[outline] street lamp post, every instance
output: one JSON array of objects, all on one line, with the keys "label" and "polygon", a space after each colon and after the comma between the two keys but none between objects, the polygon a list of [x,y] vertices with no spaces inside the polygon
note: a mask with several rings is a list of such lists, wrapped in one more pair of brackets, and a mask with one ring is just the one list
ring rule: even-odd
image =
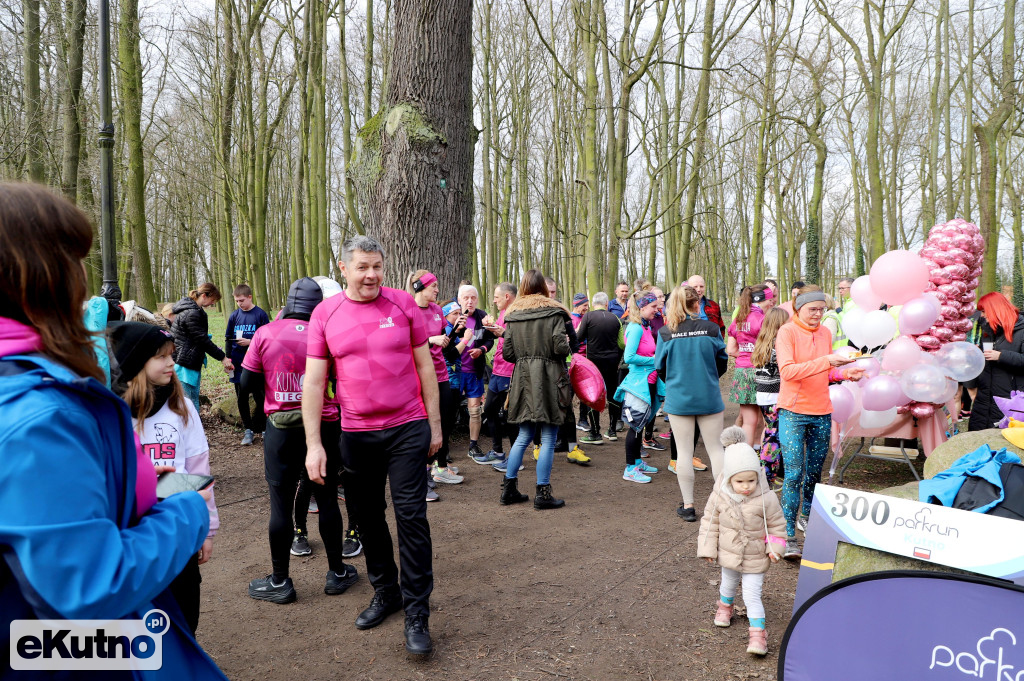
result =
[{"label": "street lamp post", "polygon": [[101,126],[99,132],[101,210],[100,215],[101,237],[100,243],[103,277],[101,296],[114,303],[120,303],[122,293],[118,285],[116,251],[116,240],[114,232],[114,202],[113,165],[114,128],[112,116],[110,73],[110,15],[109,0],[100,0],[99,7],[100,53],[100,108]]}]

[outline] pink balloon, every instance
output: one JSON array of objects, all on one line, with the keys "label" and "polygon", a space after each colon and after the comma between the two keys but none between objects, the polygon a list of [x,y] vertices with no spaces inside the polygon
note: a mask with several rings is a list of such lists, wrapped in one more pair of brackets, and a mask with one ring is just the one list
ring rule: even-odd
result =
[{"label": "pink balloon", "polygon": [[961,303],[960,307],[961,313],[964,317],[969,317],[975,313],[976,309],[976,305],[972,302],[965,303]]},{"label": "pink balloon", "polygon": [[944,275],[943,268],[936,267],[931,269],[929,272],[929,281],[939,286],[940,287],[951,283],[950,279]]},{"label": "pink balloon", "polygon": [[855,406],[855,399],[853,394],[845,385],[839,384],[834,384],[829,387],[829,394],[832,406],[832,420],[840,424],[844,423],[851,417],[854,412]]},{"label": "pink balloon", "polygon": [[942,395],[937,403],[940,404],[945,404],[954,398],[959,388],[959,382],[947,377],[947,381],[946,392]]},{"label": "pink balloon", "polygon": [[[973,247],[973,239],[971,235],[965,233],[961,233],[951,238],[954,244],[956,249],[965,250]],[[952,254],[953,249],[951,249],[946,252]]]},{"label": "pink balloon", "polygon": [[955,245],[946,230],[940,230],[939,233],[929,237],[929,244],[940,251],[945,252],[954,247]]},{"label": "pink balloon", "polygon": [[977,293],[973,290],[969,290],[968,292],[959,297],[959,302],[964,303],[971,303],[975,301],[977,297]]},{"label": "pink balloon", "polygon": [[958,332],[953,334],[951,338],[951,342],[961,342],[966,341],[966,333],[962,332]]},{"label": "pink balloon", "polygon": [[877,310],[882,304],[882,298],[875,293],[872,287],[869,275],[863,275],[855,280],[851,287],[851,297],[858,306],[866,312]]},{"label": "pink balloon", "polygon": [[930,404],[920,403],[916,403],[910,408],[910,412],[915,418],[922,419],[930,417],[934,414],[935,410],[934,406]]},{"label": "pink balloon", "polygon": [[966,265],[960,264],[952,264],[942,267],[942,275],[952,281],[962,281],[971,279],[969,275],[971,270]]},{"label": "pink balloon", "polygon": [[897,408],[897,415],[903,415],[910,413],[910,405],[902,405]]},{"label": "pink balloon", "polygon": [[954,307],[951,301],[948,301],[940,307],[940,313],[944,318],[951,319],[959,318],[960,314],[959,307]]},{"label": "pink balloon", "polygon": [[929,335],[918,335],[915,339],[919,346],[927,350],[932,350],[937,349],[941,346],[941,342],[936,337]]},{"label": "pink balloon", "polygon": [[899,313],[899,328],[902,333],[914,335],[926,332],[938,317],[942,307],[935,305],[936,299],[929,295],[923,295],[906,302]]},{"label": "pink balloon", "polygon": [[951,328],[933,327],[929,331],[930,335],[938,339],[942,342],[949,342],[952,338],[955,332]]},{"label": "pink balloon", "polygon": [[979,255],[983,253],[985,249],[985,242],[983,237],[978,233],[973,236],[972,240],[975,250]]},{"label": "pink balloon", "polygon": [[864,378],[869,379],[873,378],[881,373],[881,365],[879,361],[872,356],[858,358],[854,363],[854,367],[859,368],[864,370]]},{"label": "pink balloon", "polygon": [[900,336],[886,346],[882,363],[882,367],[887,371],[900,372],[917,363],[921,350],[915,341],[907,336]]},{"label": "pink balloon", "polygon": [[939,251],[932,258],[937,265],[944,267],[955,264],[955,261],[953,257],[949,252],[943,251]]},{"label": "pink balloon", "polygon": [[968,283],[963,281],[957,280],[950,283],[957,292],[955,296],[952,296],[955,298],[965,294],[971,288]]},{"label": "pink balloon", "polygon": [[917,254],[906,250],[896,250],[882,254],[871,267],[870,275],[871,286],[882,301],[890,305],[900,305],[917,296],[924,290],[929,278],[929,268]]},{"label": "pink balloon", "polygon": [[899,405],[904,397],[898,380],[892,376],[882,374],[868,380],[862,387],[862,400],[863,408],[870,411],[885,411]]}]

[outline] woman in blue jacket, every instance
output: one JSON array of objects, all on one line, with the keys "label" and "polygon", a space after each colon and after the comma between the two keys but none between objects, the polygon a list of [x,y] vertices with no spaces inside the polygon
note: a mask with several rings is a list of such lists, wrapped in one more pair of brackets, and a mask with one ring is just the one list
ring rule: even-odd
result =
[{"label": "woman in blue jacket", "polygon": [[669,417],[678,451],[677,474],[683,502],[676,512],[686,521],[693,522],[697,519],[694,503],[694,471],[692,463],[695,425],[699,427],[709,454],[714,479],[721,472],[724,453],[720,441],[723,424],[724,404],[721,397],[719,380],[728,368],[728,357],[718,324],[699,317],[700,297],[694,288],[683,284],[671,293],[665,324],[661,329],[654,364],[667,389],[664,410]]},{"label": "woman in blue jacket", "polygon": [[0,558],[0,647],[10,650],[10,622],[25,619],[140,619],[151,609],[163,610],[172,622],[162,637],[162,668],[157,672],[81,672],[96,678],[134,677],[225,678],[196,643],[167,587],[205,541],[210,517],[202,495],[188,491],[157,502],[155,472],[137,447],[127,406],[104,387],[81,310],[87,297],[85,273],[81,263],[92,245],[92,231],[85,214],[40,185],[0,183],[0,320],[0,452]]},{"label": "woman in blue jacket", "polygon": [[614,394],[615,401],[623,405],[622,419],[629,427],[626,437],[626,467],[622,478],[631,482],[647,483],[651,481],[649,474],[658,472],[657,468],[648,465],[642,459],[642,433],[646,424],[654,419],[665,394],[665,385],[656,375],[654,362],[656,342],[651,327],[651,322],[658,310],[658,298],[653,292],[641,290],[633,294],[628,303],[628,314],[630,322],[624,333],[625,346],[623,360],[630,369]]}]

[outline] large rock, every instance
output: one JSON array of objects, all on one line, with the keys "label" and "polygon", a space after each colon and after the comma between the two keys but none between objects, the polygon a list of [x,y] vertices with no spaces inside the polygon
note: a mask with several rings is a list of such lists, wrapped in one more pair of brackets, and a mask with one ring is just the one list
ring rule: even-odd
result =
[{"label": "large rock", "polygon": [[[212,407],[212,413],[226,423],[239,428],[243,427],[239,412],[237,401],[235,395],[230,395],[216,402]],[[256,407],[256,403],[250,395],[250,413],[255,413]]]},{"label": "large rock", "polygon": [[924,478],[932,478],[938,473],[950,467],[954,462],[965,454],[972,452],[983,445],[988,444],[994,452],[1004,447],[1009,451],[1015,453],[1024,460],[1024,450],[1013,445],[1003,437],[999,429],[990,429],[972,432],[964,432],[953,437],[936,447],[928,457],[924,466]]}]

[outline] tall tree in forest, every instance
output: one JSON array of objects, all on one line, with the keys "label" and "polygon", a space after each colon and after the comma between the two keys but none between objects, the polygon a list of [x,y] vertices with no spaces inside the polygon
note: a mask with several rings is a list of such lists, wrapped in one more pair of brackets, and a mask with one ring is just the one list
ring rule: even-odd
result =
[{"label": "tall tree in forest", "polygon": [[66,2],[67,11],[64,28],[65,36],[62,47],[65,62],[66,80],[62,103],[64,128],[62,175],[62,191],[67,198],[74,202],[78,202],[78,190],[79,170],[83,137],[81,131],[82,124],[80,106],[83,75],[83,62],[86,24],[86,0],[70,0]]},{"label": "tall tree in forest", "polygon": [[123,0],[120,4],[118,54],[121,73],[118,82],[120,87],[121,115],[128,154],[127,177],[124,201],[125,217],[130,230],[133,255],[131,271],[136,298],[143,307],[154,310],[157,303],[153,280],[146,220],[146,198],[145,193],[146,177],[142,131],[143,71],[140,48],[140,26],[138,0]]},{"label": "tall tree in forest", "polygon": [[473,223],[472,155],[474,140],[471,113],[472,27],[472,0],[396,0],[393,13],[394,29],[390,46],[389,75],[382,110],[367,122],[360,134],[363,140],[362,178],[370,219],[364,222],[367,234],[378,238],[386,248],[390,284],[399,287],[409,271],[423,266],[438,275],[443,290],[452,290],[467,271],[466,253]]},{"label": "tall tree in forest", "polygon": [[44,142],[40,96],[40,0],[23,0],[24,33],[23,50],[23,76],[24,80],[23,101],[26,138],[26,156],[29,180],[42,183],[45,179],[43,157],[43,146]]}]

